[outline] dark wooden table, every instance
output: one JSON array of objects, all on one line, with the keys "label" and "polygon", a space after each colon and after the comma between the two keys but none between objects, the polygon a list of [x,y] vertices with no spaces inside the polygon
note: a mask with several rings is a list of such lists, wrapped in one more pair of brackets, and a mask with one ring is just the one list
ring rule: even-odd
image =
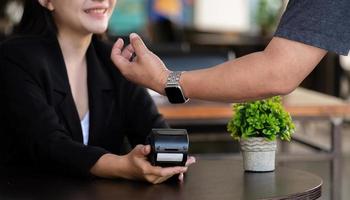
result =
[{"label": "dark wooden table", "polygon": [[59,200],[95,200],[124,199],[131,200],[135,199],[152,200],[158,199],[177,200],[211,200],[216,199],[220,200],[253,199],[316,199],[321,196],[322,179],[308,172],[281,167],[277,167],[276,172],[262,173],[244,173],[241,161],[226,159],[209,160],[199,159],[195,165],[191,166],[185,178],[185,182],[181,183],[176,182],[153,185],[147,183],[122,180],[90,179],[83,179],[53,175],[36,172],[29,173],[20,170],[0,168],[0,200],[44,199]]}]

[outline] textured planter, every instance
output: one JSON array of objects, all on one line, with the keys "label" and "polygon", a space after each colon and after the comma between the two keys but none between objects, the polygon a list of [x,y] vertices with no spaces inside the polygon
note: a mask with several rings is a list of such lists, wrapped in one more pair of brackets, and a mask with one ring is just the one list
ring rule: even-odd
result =
[{"label": "textured planter", "polygon": [[246,171],[257,172],[263,172],[274,171],[275,167],[275,154],[277,146],[276,141],[268,141],[264,138],[256,137],[253,138],[243,139],[240,140],[240,144],[243,157],[244,170]]}]

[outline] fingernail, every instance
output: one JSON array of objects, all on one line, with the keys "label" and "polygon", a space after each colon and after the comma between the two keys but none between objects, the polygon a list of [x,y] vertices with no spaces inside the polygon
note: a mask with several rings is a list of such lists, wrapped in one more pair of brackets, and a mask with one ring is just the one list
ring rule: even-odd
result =
[{"label": "fingernail", "polygon": [[145,145],[147,146],[144,146],[143,151],[145,154],[148,154],[150,150],[150,146],[149,145]]},{"label": "fingernail", "polygon": [[138,36],[136,33],[131,33],[130,35],[130,39],[132,39]]},{"label": "fingernail", "polygon": [[184,176],[183,173],[181,173],[178,178],[180,181],[183,181]]},{"label": "fingernail", "polygon": [[191,157],[191,160],[194,164],[196,162],[196,158],[195,157]]}]

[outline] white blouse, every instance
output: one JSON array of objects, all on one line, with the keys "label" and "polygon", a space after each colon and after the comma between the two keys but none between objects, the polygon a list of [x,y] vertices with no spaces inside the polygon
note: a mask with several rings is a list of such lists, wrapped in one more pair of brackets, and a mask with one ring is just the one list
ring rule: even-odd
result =
[{"label": "white blouse", "polygon": [[83,142],[86,146],[88,144],[89,134],[89,110],[85,115],[83,119],[81,121],[81,125],[83,136]]}]

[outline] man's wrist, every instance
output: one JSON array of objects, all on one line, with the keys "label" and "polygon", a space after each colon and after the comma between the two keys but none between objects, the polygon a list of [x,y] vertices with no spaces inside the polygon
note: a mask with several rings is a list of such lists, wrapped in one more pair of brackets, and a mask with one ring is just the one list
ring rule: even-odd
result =
[{"label": "man's wrist", "polygon": [[161,74],[160,82],[159,86],[160,86],[158,90],[157,90],[160,94],[165,95],[166,95],[165,90],[165,88],[167,84],[167,80],[169,75],[171,71],[169,70],[164,70]]},{"label": "man's wrist", "polygon": [[179,85],[181,86],[183,94],[186,98],[190,98],[188,92],[188,88],[184,88],[184,80],[187,75],[189,72],[184,71],[181,76],[179,80]]}]

